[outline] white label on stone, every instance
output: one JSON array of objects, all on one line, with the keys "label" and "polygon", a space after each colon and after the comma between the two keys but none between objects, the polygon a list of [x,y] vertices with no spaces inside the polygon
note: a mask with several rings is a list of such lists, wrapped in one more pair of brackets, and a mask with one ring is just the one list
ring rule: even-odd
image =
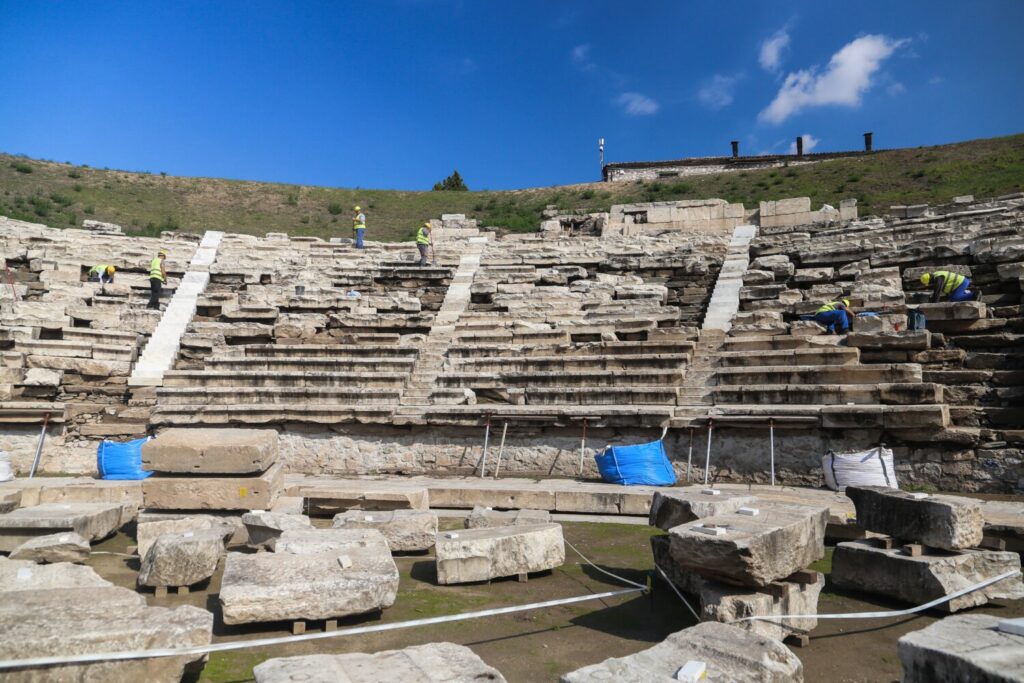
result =
[{"label": "white label on stone", "polygon": [[998,625],[998,629],[1000,632],[1023,636],[1024,636],[1024,618],[1002,619]]},{"label": "white label on stone", "polygon": [[373,521],[373,516],[371,515],[364,515],[364,521],[369,522]]},{"label": "white label on stone", "polygon": [[752,516],[757,516],[759,513],[759,509],[755,508],[746,507],[742,507],[737,510],[737,513],[741,515]]},{"label": "white label on stone", "polygon": [[31,578],[32,574],[31,568],[25,567],[17,569],[16,580],[27,580]]},{"label": "white label on stone", "polygon": [[352,560],[349,556],[345,555],[340,555],[337,559],[338,564],[344,569],[351,568],[353,564]]},{"label": "white label on stone", "polygon": [[184,538],[189,538],[193,537],[194,533],[190,531],[188,532],[184,532],[183,535]]},{"label": "white label on stone", "polygon": [[691,529],[696,532],[708,535],[717,536],[725,535],[727,530],[722,527],[710,526],[712,527],[702,526],[696,526]]},{"label": "white label on stone", "polygon": [[60,534],[58,541],[62,543],[66,543],[70,541],[70,535],[68,534]]},{"label": "white label on stone", "polygon": [[458,534],[454,532],[449,532],[445,534],[445,537],[449,539],[456,539],[458,538]]},{"label": "white label on stone", "polygon": [[687,683],[697,683],[702,680],[706,680],[706,671],[707,667],[705,662],[693,660],[689,660],[676,674],[675,679],[679,681],[683,681]]},{"label": "white label on stone", "polygon": [[265,509],[252,509],[254,510],[249,511],[254,514],[261,514],[265,513]]},{"label": "white label on stone", "polygon": [[710,488],[708,489],[704,489],[700,492],[705,495],[710,495],[714,496],[721,495],[721,491],[716,489]]},{"label": "white label on stone", "polygon": [[929,497],[929,494],[924,492],[911,492],[910,495],[913,498],[919,500],[925,499]]}]

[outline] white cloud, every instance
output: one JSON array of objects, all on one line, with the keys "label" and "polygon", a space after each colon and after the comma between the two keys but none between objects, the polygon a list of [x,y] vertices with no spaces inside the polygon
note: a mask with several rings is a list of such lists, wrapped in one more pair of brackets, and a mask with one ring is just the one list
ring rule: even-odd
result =
[{"label": "white cloud", "polygon": [[930,77],[927,81],[929,85],[936,85],[940,84],[944,82],[944,78],[938,75]]},{"label": "white cloud", "polygon": [[836,52],[824,70],[815,67],[791,73],[787,76],[773,101],[759,115],[760,120],[778,124],[805,108],[826,105],[856,106],[860,104],[861,96],[872,86],[872,79],[883,61],[909,41],[905,39],[895,40],[883,35],[866,35],[855,39]]},{"label": "white cloud", "polygon": [[736,84],[742,79],[742,74],[728,75],[716,74],[699,88],[697,95],[698,101],[703,105],[713,110],[721,109],[730,105],[733,101]]},{"label": "white cloud", "polygon": [[[810,153],[820,143],[820,139],[808,133],[806,133],[801,136],[803,139],[803,153]],[[796,144],[795,140],[790,143],[789,152],[791,154],[796,154]]]},{"label": "white cloud", "polygon": [[592,71],[597,67],[590,59],[591,45],[588,43],[575,46],[571,52],[571,61],[577,66],[585,71]]},{"label": "white cloud", "polygon": [[790,38],[788,31],[788,27],[784,27],[762,42],[759,55],[759,62],[762,68],[768,71],[776,71],[781,63],[783,51],[789,46]]},{"label": "white cloud", "polygon": [[659,109],[659,103],[652,98],[642,94],[634,92],[627,92],[621,94],[614,102],[621,106],[626,114],[630,116],[643,116],[656,114]]},{"label": "white cloud", "polygon": [[905,92],[906,88],[901,82],[896,81],[892,83],[886,87],[886,92],[891,96],[897,96]]}]

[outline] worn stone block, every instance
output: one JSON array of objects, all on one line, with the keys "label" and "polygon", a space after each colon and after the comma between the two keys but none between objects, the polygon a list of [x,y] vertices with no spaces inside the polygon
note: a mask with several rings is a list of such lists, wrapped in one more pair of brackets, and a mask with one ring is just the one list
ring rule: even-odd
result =
[{"label": "worn stone block", "polygon": [[271,549],[279,553],[304,554],[327,553],[343,554],[351,547],[365,548],[374,547],[381,552],[391,552],[384,535],[376,529],[343,529],[297,528],[283,531],[273,544]]},{"label": "worn stone block", "polygon": [[915,494],[882,487],[847,487],[845,492],[855,505],[858,525],[865,530],[889,535],[904,541],[916,542],[937,548],[952,550],[975,547],[981,542],[983,536],[984,518],[978,501],[967,498],[932,494],[925,497]]},{"label": "worn stone block", "polygon": [[145,443],[141,449],[144,469],[160,472],[194,474],[246,474],[263,472],[274,463],[278,455],[278,436],[275,430],[243,429],[226,428],[220,429],[193,429],[176,428],[163,431],[155,438]]},{"label": "worn stone block", "polygon": [[26,541],[12,551],[9,557],[13,559],[27,560],[38,563],[58,563],[62,562],[77,563],[83,562],[88,558],[90,551],[90,544],[86,539],[74,532],[61,532],[54,534],[36,537]]},{"label": "worn stone block", "polygon": [[207,515],[185,516],[179,519],[163,519],[152,521],[144,521],[140,518],[136,527],[136,540],[138,557],[144,558],[153,542],[160,536],[164,534],[178,534],[190,531],[194,532],[223,527],[225,536],[229,538],[239,531],[239,524],[237,518],[226,518]]},{"label": "worn stone block", "polygon": [[11,591],[27,591],[48,590],[60,588],[113,586],[113,584],[99,576],[91,567],[63,562],[51,564],[38,565],[32,560],[10,559],[0,556],[0,593]]},{"label": "worn stone block", "polygon": [[681,524],[703,518],[733,512],[741,507],[754,505],[757,497],[734,494],[711,495],[702,493],[703,487],[692,487],[684,489],[676,489],[654,492],[649,515],[649,524],[666,531]]},{"label": "worn stone block", "polygon": [[[876,545],[870,540],[839,543],[833,555],[832,581],[838,586],[866,593],[886,596],[912,604],[921,604],[976,584],[1005,572],[1021,568],[1020,557],[1015,553],[1006,551],[970,550],[954,553],[929,551],[917,556],[906,555],[901,548],[885,549]],[[936,608],[950,612],[985,604],[993,598],[1016,599],[1024,598],[1024,583],[1019,575],[1006,579],[981,590],[959,597]]]},{"label": "worn stone block", "polygon": [[999,631],[1000,617],[981,614],[968,614],[948,617],[935,622],[924,628],[904,635],[897,641],[897,652],[902,665],[902,683],[959,683],[966,680],[975,683],[1007,683],[1013,681],[1024,681],[1024,636]]},{"label": "worn stone block", "polygon": [[442,584],[466,583],[551,569],[564,563],[565,551],[561,525],[554,523],[536,525],[477,529],[438,534],[435,547],[438,582]]},{"label": "worn stone block", "polygon": [[19,508],[7,513],[0,515],[0,551],[12,551],[24,542],[34,537],[49,535],[56,532],[73,531],[89,541],[99,540],[113,533],[121,524],[122,506],[118,504],[102,503],[45,503],[40,505]]},{"label": "worn stone block", "polygon": [[[790,575],[824,556],[824,538],[829,509],[822,507],[760,503],[757,516],[727,513],[679,525],[670,529],[672,558],[681,566],[704,576],[729,583],[759,587]],[[715,535],[702,532],[710,528],[725,529],[721,534]]]},{"label": "worn stone block", "polygon": [[202,530],[163,534],[156,538],[142,558],[138,580],[139,585],[155,587],[189,586],[209,578],[214,574],[218,563],[224,552],[225,536],[230,536],[233,530],[223,527]]},{"label": "worn stone block", "polygon": [[408,647],[403,649],[383,651],[374,654],[354,653],[335,655],[322,654],[270,659],[256,666],[253,671],[256,683],[291,683],[295,681],[310,683],[375,683],[386,680],[399,680],[405,683],[461,683],[478,682],[504,683],[505,679],[497,670],[489,666],[467,647],[443,642]]},{"label": "worn stone block", "polygon": [[248,531],[248,542],[250,546],[273,549],[275,542],[285,530],[294,529],[308,529],[313,527],[309,517],[302,515],[274,512],[261,511],[242,514],[242,522]]},{"label": "worn stone block", "polygon": [[359,511],[350,511],[335,515],[332,527],[338,529],[376,529],[384,535],[392,552],[409,552],[422,551],[433,547],[438,528],[438,521],[436,513],[428,511],[412,510],[394,510],[381,512]]},{"label": "worn stone block", "polygon": [[211,476],[199,477],[177,476],[152,476],[142,481],[143,503],[145,508],[165,510],[235,510],[268,509],[273,506],[283,486],[283,467],[278,463],[259,475],[241,476]]},{"label": "worn stone block", "polygon": [[685,663],[692,660],[706,662],[707,670],[715,677],[707,679],[743,683],[800,683],[804,680],[802,664],[796,655],[778,641],[758,635],[730,625],[714,622],[705,622],[670,635],[661,643],[631,655],[606,660],[563,675],[560,683],[591,683],[595,681],[615,681],[619,683],[650,683],[656,681],[668,683],[676,679],[676,674]]},{"label": "worn stone block", "polygon": [[523,509],[503,511],[495,510],[489,507],[475,506],[465,521],[465,527],[470,529],[479,528],[492,528],[508,526],[520,526],[551,522],[551,513],[546,510]]},{"label": "worn stone block", "polygon": [[316,516],[323,515],[332,515],[352,509],[381,511],[401,509],[429,510],[428,488],[413,486],[397,488],[374,488],[371,482],[332,482],[300,488],[297,494],[304,497],[309,514]]}]

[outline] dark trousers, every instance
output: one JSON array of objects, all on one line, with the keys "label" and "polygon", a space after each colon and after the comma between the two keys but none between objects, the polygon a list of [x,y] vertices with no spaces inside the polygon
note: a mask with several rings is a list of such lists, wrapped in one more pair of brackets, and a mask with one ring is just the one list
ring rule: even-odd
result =
[{"label": "dark trousers", "polygon": [[846,311],[842,310],[834,310],[832,311],[820,312],[815,314],[813,319],[820,324],[826,327],[829,332],[834,332],[838,334],[846,333],[849,329],[850,325],[849,318]]},{"label": "dark trousers", "polygon": [[149,301],[147,307],[149,309],[159,310],[159,300],[162,289],[162,281],[158,278],[150,278],[150,282],[151,292]]},{"label": "dark trousers", "polygon": [[419,266],[424,267],[428,265],[428,252],[430,248],[428,244],[417,244],[420,256]]}]

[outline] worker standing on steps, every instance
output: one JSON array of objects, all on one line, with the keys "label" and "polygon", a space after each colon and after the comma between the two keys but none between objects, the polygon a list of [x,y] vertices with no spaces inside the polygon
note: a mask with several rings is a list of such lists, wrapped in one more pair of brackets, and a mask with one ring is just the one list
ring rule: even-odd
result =
[{"label": "worker standing on steps", "polygon": [[353,218],[353,230],[355,241],[355,249],[364,249],[364,236],[366,228],[366,217],[362,212],[360,206],[354,206],[355,215]]},{"label": "worker standing on steps", "polygon": [[849,331],[850,325],[850,301],[847,297],[836,301],[831,301],[820,307],[814,315],[812,320],[824,326],[829,333],[838,334],[843,334]]},{"label": "worker standing on steps", "polygon": [[167,250],[160,250],[157,256],[150,262],[150,272],[149,276],[151,291],[147,309],[159,310],[159,299],[162,291],[162,287],[166,282],[166,273],[164,262],[167,256]]},{"label": "worker standing on steps", "polygon": [[920,281],[926,286],[932,286],[931,302],[937,302],[944,296],[953,302],[975,300],[976,293],[969,289],[971,282],[965,275],[943,270],[921,275]]},{"label": "worker standing on steps", "polygon": [[113,265],[103,264],[99,264],[92,267],[88,272],[88,280],[92,282],[99,282],[105,284],[114,282],[114,275],[116,270]]},{"label": "worker standing on steps", "polygon": [[419,266],[425,268],[428,264],[428,250],[431,256],[431,259],[436,260],[431,239],[431,224],[428,220],[419,229],[416,236],[416,242],[420,257]]}]

